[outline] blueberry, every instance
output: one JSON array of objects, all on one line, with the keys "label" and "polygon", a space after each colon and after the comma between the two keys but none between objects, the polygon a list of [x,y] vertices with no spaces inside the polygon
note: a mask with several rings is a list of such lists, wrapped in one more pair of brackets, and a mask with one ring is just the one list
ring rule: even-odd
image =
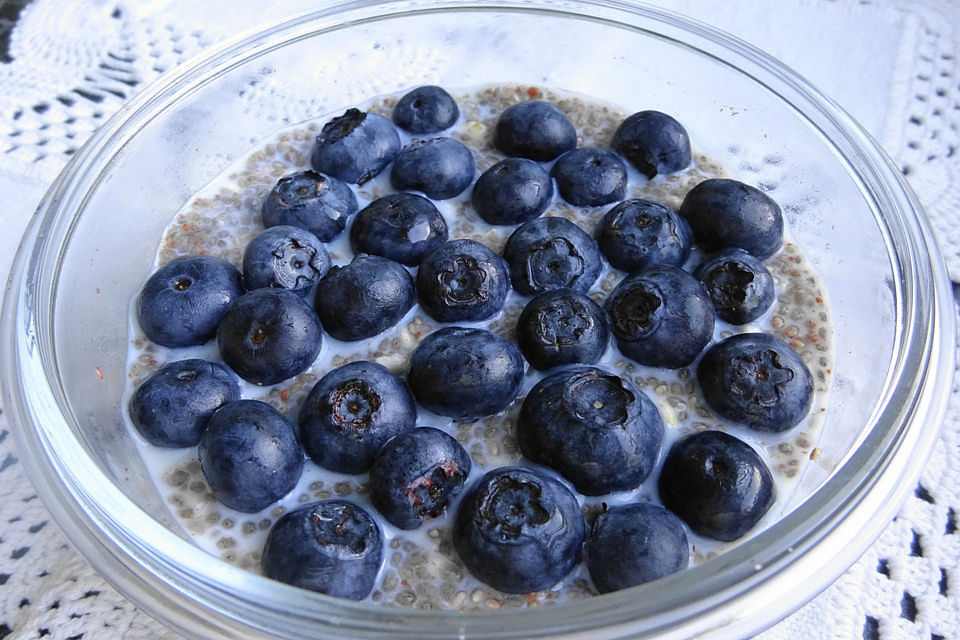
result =
[{"label": "blueberry", "polygon": [[475,171],[475,161],[469,149],[459,141],[452,138],[439,137],[422,140],[416,140],[405,147],[395,159],[390,175],[392,187],[399,190],[417,190],[434,199],[440,200],[452,198],[464,191],[473,182]]},{"label": "blueberry", "polygon": [[459,110],[456,103],[449,93],[440,87],[428,85],[418,87],[405,94],[396,104],[393,114],[393,119],[397,126],[413,134],[428,134],[437,133],[453,126],[459,116]]},{"label": "blueberry", "polygon": [[470,457],[457,440],[439,429],[425,427],[412,430],[392,438],[379,453],[370,470],[369,487],[371,502],[390,523],[401,529],[417,529],[424,521],[442,516],[453,497],[459,494],[471,469]]},{"label": "blueberry", "polygon": [[545,217],[529,221],[516,229],[509,238],[504,250],[504,256],[510,268],[511,279],[515,290],[526,295],[533,295],[555,289],[570,288],[580,292],[587,292],[597,279],[601,268],[600,252],[594,239],[573,222],[560,217]]},{"label": "blueberry", "polygon": [[724,418],[759,431],[772,432],[784,431],[798,424],[811,408],[813,392],[813,378],[807,366],[795,351],[783,340],[764,333],[746,333],[730,337],[714,345],[706,352],[697,369],[697,378],[707,404]]},{"label": "blueberry", "polygon": [[362,185],[380,173],[399,153],[401,145],[400,138],[393,124],[381,115],[363,112],[351,107],[343,115],[334,118],[325,124],[316,139],[311,158],[313,168],[317,171],[333,176],[346,182]]},{"label": "blueberry", "polygon": [[434,250],[423,259],[416,276],[416,287],[421,306],[430,316],[441,322],[474,321],[484,320],[492,317],[502,309],[510,288],[508,267],[504,260],[483,244],[472,240],[461,239],[447,242]]},{"label": "blueberry", "polygon": [[448,240],[448,227],[443,217],[431,201],[420,195],[409,193],[389,194],[374,201],[359,213],[350,230],[351,245],[355,252],[381,256],[411,266],[417,266],[428,253]]},{"label": "blueberry", "polygon": [[344,230],[347,219],[358,211],[358,205],[355,195],[347,184],[335,178],[312,171],[304,171],[281,178],[263,203],[261,209],[261,219],[266,228],[282,225],[294,226],[311,232],[322,242],[330,241]]},{"label": "blueberry", "polygon": [[245,380],[262,385],[271,385],[300,374],[313,363],[320,351],[322,339],[320,322],[307,303],[296,294],[284,290],[266,288],[255,290],[242,296],[229,308],[220,325],[218,333],[219,350],[225,363]]},{"label": "blueberry", "polygon": [[651,265],[627,277],[614,289],[607,302],[607,310],[610,316],[612,332],[623,354],[643,365],[679,369],[691,364],[712,339],[715,320],[714,309],[708,293],[702,284],[685,271],[669,265]]},{"label": "blueberry", "polygon": [[243,270],[245,286],[250,290],[267,287],[289,290],[301,296],[306,296],[319,279],[327,272],[330,266],[330,257],[324,246],[312,233],[297,227],[282,225],[269,228],[256,236],[245,249],[243,260]]},{"label": "blueberry", "polygon": [[775,295],[773,279],[770,273],[758,259],[741,249],[727,249],[707,257],[697,268],[695,275],[705,286],[713,302],[717,316],[722,320],[732,324],[741,325],[754,321],[764,314],[772,305]]},{"label": "blueberry", "polygon": [[262,557],[263,573],[269,578],[332,596],[354,600],[364,600],[372,590],[382,561],[382,541],[379,528],[371,516],[359,506],[344,500],[328,500],[299,507],[283,515],[273,526],[267,538]]},{"label": "blueberry", "polygon": [[777,203],[761,191],[744,183],[729,179],[708,179],[696,185],[685,197],[679,212],[689,223],[693,231],[698,245],[706,251],[710,251],[730,247],[740,248],[762,260],[772,256],[780,247],[783,234],[783,220],[781,210]]},{"label": "blueberry", "polygon": [[240,400],[223,405],[210,418],[200,440],[198,454],[203,474],[213,493],[219,501],[228,507],[246,513],[258,512],[273,504],[293,489],[299,480],[304,462],[303,452],[296,438],[294,427],[281,413],[269,405],[255,400]]},{"label": "blueberry", "polygon": [[609,340],[609,330],[606,316],[601,307],[589,297],[581,293],[566,289],[549,291],[534,298],[529,302],[520,315],[516,329],[517,343],[529,363],[534,367],[542,370],[561,365],[579,363],[592,364],[597,362],[606,351]]},{"label": "blueberry", "polygon": [[665,264],[681,267],[689,257],[693,235],[686,221],[674,211],[658,203],[639,199],[630,199],[617,204],[606,213],[596,229],[595,234],[600,250],[613,267],[624,271],[632,272],[651,264]]},{"label": "blueberry", "polygon": [[188,447],[197,445],[208,420],[214,411],[224,404],[240,399],[240,392],[236,377],[224,364],[197,359],[192,359],[168,363],[138,387],[131,398],[129,406],[130,416],[134,425],[142,436],[152,444],[164,447]]},{"label": "blueberry", "polygon": [[585,534],[586,525],[575,496],[564,483],[539,471],[517,467],[503,467],[487,473],[470,488],[459,507],[453,530],[453,542],[459,557],[475,577],[498,590],[508,593],[527,593],[548,589],[567,575],[578,562]]},{"label": "blueberry", "polygon": [[365,472],[382,446],[391,438],[414,427],[417,415],[412,396],[403,381],[382,365],[366,361],[355,361],[332,370],[322,377],[309,393],[302,406],[299,417],[301,441],[308,455],[319,465],[338,472],[355,474]]},{"label": "blueberry", "polygon": [[497,149],[509,156],[521,157],[539,161],[550,161],[565,152],[575,148],[577,143],[577,134],[573,125],[564,113],[551,103],[535,100],[531,100],[516,104],[506,109],[499,117],[495,131],[494,144]]},{"label": "blueberry", "polygon": [[681,518],[696,534],[722,541],[732,541],[741,537],[758,522],[774,503],[775,495],[773,479],[768,468],[757,453],[748,445],[735,437],[720,431],[703,431],[683,437],[671,448],[664,462],[658,486],[661,500],[666,507]]},{"label": "blueberry", "polygon": [[598,516],[584,546],[585,562],[598,593],[607,593],[649,582],[677,572],[687,567],[689,560],[689,543],[682,523],[676,516],[659,506],[647,502],[613,507],[609,508]]},{"label": "blueberry", "polygon": [[349,264],[343,267],[334,266],[320,281],[316,289],[315,307],[325,330],[336,340],[355,341],[372,337],[397,324],[415,304],[413,280],[409,272],[400,264],[383,257],[360,254],[355,256]]},{"label": "blueberry", "polygon": [[565,154],[558,159],[551,171],[551,175],[556,179],[558,191],[563,199],[571,204],[579,206],[600,206],[623,199],[626,193],[627,179],[626,167],[617,155],[607,150],[592,148],[579,148]]},{"label": "blueberry", "polygon": [[647,396],[628,381],[595,368],[575,368],[549,375],[534,386],[524,400],[517,422],[517,437],[521,452],[527,458],[554,469],[572,483],[581,494],[598,495],[636,488],[649,476],[657,460],[664,430],[659,410]]},{"label": "blueberry", "polygon": [[408,383],[418,402],[434,413],[460,419],[473,419],[497,413],[505,408],[516,396],[520,388],[524,372],[522,355],[515,344],[496,334],[486,330],[456,327],[445,327],[431,334],[416,348],[411,357]]},{"label": "blueberry", "polygon": [[519,224],[535,218],[545,211],[553,196],[553,184],[549,174],[536,162],[523,158],[508,158],[496,164],[482,174],[475,183],[472,195],[472,203],[479,216],[489,224],[500,225],[508,225]]},{"label": "blueberry", "polygon": [[204,344],[216,335],[218,325],[229,307],[243,293],[241,273],[228,262],[210,255],[178,257],[155,271],[146,282],[137,299],[137,311],[140,327],[150,340],[164,347],[175,348]]},{"label": "blueberry", "polygon": [[626,118],[614,133],[611,146],[622,155],[642,174],[651,179],[658,174],[667,174],[682,170],[691,164],[691,150],[689,137],[685,129],[677,120],[666,114],[656,111],[641,111]]}]

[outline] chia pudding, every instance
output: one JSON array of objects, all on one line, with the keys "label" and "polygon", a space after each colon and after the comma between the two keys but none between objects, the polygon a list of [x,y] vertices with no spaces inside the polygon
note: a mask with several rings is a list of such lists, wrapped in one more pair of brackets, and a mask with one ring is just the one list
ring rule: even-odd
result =
[{"label": "chia pudding", "polygon": [[[737,436],[760,453],[775,477],[777,501],[747,537],[780,518],[799,478],[809,463],[831,468],[833,463],[817,450],[833,368],[833,334],[827,296],[814,269],[786,231],[781,251],[763,262],[774,279],[776,299],[770,310],[749,325],[735,326],[717,320],[714,340],[749,331],[763,331],[783,339],[800,355],[814,378],[813,406],[799,426],[782,433],[761,433],[724,422],[705,404],[695,382],[695,364],[675,370],[642,366],[622,355],[613,340],[597,366],[629,380],[646,393],[659,409],[666,429],[660,461],[677,438],[696,431],[723,430]],[[217,501],[204,479],[195,448],[167,449],[150,446],[127,420],[145,464],[174,517],[197,545],[232,564],[259,574],[261,549],[272,525],[283,513],[303,503],[338,497],[351,499],[376,517],[368,498],[367,474],[348,475],[326,470],[307,460],[297,487],[277,504],[255,515],[233,511]],[[173,218],[160,241],[155,264],[157,268],[180,256],[204,254],[223,258],[240,269],[245,247],[261,229],[260,206],[280,177],[309,168],[312,145],[328,115],[289,128],[264,141],[193,197]],[[550,590],[522,595],[500,593],[471,576],[455,553],[450,535],[456,501],[441,516],[412,531],[401,531],[378,517],[384,541],[384,559],[369,601],[405,608],[466,610],[532,607],[596,594],[583,563]],[[493,146],[493,132],[500,112],[518,102],[536,98],[556,105],[576,127],[579,147],[607,147],[615,130],[629,112],[586,97],[542,87],[497,85],[452,92],[461,112],[457,123],[445,134],[460,140],[473,152],[479,174],[506,157]],[[326,372],[350,362],[369,359],[405,376],[411,352],[427,336],[442,326],[416,306],[395,326],[365,341],[342,342],[325,335],[320,355],[308,370],[276,385],[260,386],[240,381],[242,398],[267,402],[294,422],[307,393]],[[474,464],[467,485],[495,467],[530,464],[521,456],[516,434],[516,418],[525,395],[545,374],[528,366],[519,396],[503,412],[471,422],[460,422],[420,409],[416,425],[438,427],[458,439]],[[629,166],[627,197],[655,201],[677,211],[690,188],[708,178],[730,177],[721,165],[697,151],[694,138],[693,163],[685,170],[648,180]],[[165,364],[190,357],[221,361],[215,341],[198,347],[168,349],[150,342],[140,329],[131,304],[124,407],[139,384]],[[448,224],[450,237],[477,240],[501,255],[514,226],[491,226],[473,211],[469,188],[455,198],[434,202]],[[638,489],[596,497],[577,496],[588,521],[606,505],[657,500],[656,471]],[[591,233],[609,207],[571,206],[555,194],[544,215],[566,218]],[[456,324],[486,328],[513,340],[517,319],[528,299],[511,290],[503,310],[488,321]],[[393,191],[387,171],[354,189],[360,208]],[[703,562],[740,542],[722,543],[689,533],[692,563]],[[588,294],[601,305],[626,274],[603,263],[603,270]],[[347,265],[353,255],[346,230],[326,244],[334,265]],[[390,117],[399,95],[377,98],[360,108]],[[696,248],[684,267],[691,271],[703,255]],[[400,130],[403,144],[414,138]]]}]

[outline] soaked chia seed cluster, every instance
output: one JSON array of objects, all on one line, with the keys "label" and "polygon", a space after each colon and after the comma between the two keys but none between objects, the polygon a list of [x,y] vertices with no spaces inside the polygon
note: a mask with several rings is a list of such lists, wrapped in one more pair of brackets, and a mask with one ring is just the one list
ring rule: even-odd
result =
[{"label": "soaked chia seed cluster", "polygon": [[[763,330],[784,339],[798,352],[814,376],[815,394],[810,416],[796,428],[783,434],[756,434],[718,422],[697,391],[693,366],[675,370],[645,368],[621,356],[613,345],[599,365],[635,382],[658,405],[667,429],[664,451],[680,435],[708,429],[728,430],[752,444],[770,464],[782,500],[810,461],[830,467],[833,462],[816,448],[825,414],[833,364],[832,327],[826,295],[814,270],[797,245],[786,241],[781,251],[765,263],[775,281],[778,298],[771,311],[747,328],[718,323],[719,338],[747,330]],[[195,449],[160,451],[143,443],[140,452],[173,516],[200,546],[238,567],[259,572],[261,547],[271,525],[286,510],[305,502],[346,496],[377,514],[366,500],[366,475],[351,476],[325,471],[308,460],[299,484],[280,505],[255,515],[234,512],[217,502],[203,478]],[[278,134],[197,195],[174,218],[161,240],[156,263],[158,267],[181,255],[211,254],[240,267],[245,246],[261,229],[260,206],[279,178],[307,167],[314,138],[327,117]],[[370,601],[407,608],[471,610],[530,607],[593,595],[592,587],[582,564],[551,591],[522,595],[505,595],[475,580],[458,561],[450,537],[453,506],[447,514],[411,533],[385,528],[384,565]],[[472,149],[480,173],[504,157],[491,143],[497,115],[510,105],[532,98],[553,102],[570,118],[580,134],[577,146],[605,146],[627,113],[605,104],[543,88],[510,85],[487,87],[454,95],[461,110],[461,120],[450,133]],[[243,397],[265,401],[294,420],[308,391],[326,371],[355,360],[373,360],[405,376],[409,356],[422,339],[441,326],[416,307],[397,326],[365,342],[341,343],[326,337],[320,357],[307,372],[268,388],[242,383]],[[455,436],[472,457],[475,469],[469,483],[489,468],[522,462],[515,431],[516,417],[525,393],[541,375],[529,370],[520,396],[502,413],[469,423],[458,423],[421,411],[418,426],[436,426]],[[690,169],[649,180],[632,177],[628,197],[650,199],[677,210],[687,191],[704,179],[728,176],[721,165],[696,152]],[[144,379],[169,361],[192,357],[219,360],[215,344],[180,350],[165,349],[146,340],[131,314],[127,388],[123,402]],[[472,238],[500,253],[514,227],[489,226],[473,212],[469,189],[459,197],[437,204],[449,224],[451,238]],[[544,215],[565,217],[591,233],[607,207],[572,207],[556,198]],[[511,339],[525,300],[513,291],[504,310],[485,326]],[[590,294],[600,304],[626,274],[606,266]],[[691,535],[693,561],[699,563],[736,543],[721,544]],[[383,175],[356,190],[361,206],[392,191]],[[352,255],[345,232],[327,245],[334,264],[346,264]],[[636,491],[602,497],[609,504],[654,497],[653,478]],[[367,109],[390,116],[397,97],[377,98]],[[600,508],[600,500],[580,497],[588,521]],[[783,505],[777,503],[760,526],[779,517]]]}]

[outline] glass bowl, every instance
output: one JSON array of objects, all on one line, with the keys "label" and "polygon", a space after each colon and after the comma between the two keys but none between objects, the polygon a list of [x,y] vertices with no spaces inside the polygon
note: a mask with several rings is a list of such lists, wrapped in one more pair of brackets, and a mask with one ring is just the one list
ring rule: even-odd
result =
[{"label": "glass bowl", "polygon": [[[4,300],[2,324],[4,398],[27,470],[60,526],[99,572],[143,609],[188,636],[323,638],[744,637],[787,615],[835,579],[875,538],[913,486],[937,436],[953,367],[953,317],[948,279],[919,206],[895,167],[849,116],[788,69],[761,52],[709,27],[657,9],[613,1],[409,1],[339,3],[242,34],[169,73],[126,105],[78,152],[44,198],[24,238]],[[820,449],[836,463],[831,467],[809,464],[787,516],[717,559],[655,583],[558,607],[479,613],[415,611],[343,601],[282,585],[232,566],[190,544],[149,480],[121,418],[128,303],[150,271],[161,231],[185,201],[256,142],[279,128],[372,97],[426,82],[457,87],[496,82],[552,86],[596,97],[631,110],[655,108],[672,114],[688,127],[696,148],[721,161],[735,177],[771,188],[786,212],[792,235],[818,270],[830,297],[835,322],[836,372]]]}]

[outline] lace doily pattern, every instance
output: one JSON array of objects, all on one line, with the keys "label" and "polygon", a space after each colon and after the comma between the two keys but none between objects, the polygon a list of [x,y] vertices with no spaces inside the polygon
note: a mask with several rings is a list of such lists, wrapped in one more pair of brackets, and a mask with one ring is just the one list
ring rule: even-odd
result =
[{"label": "lace doily pattern", "polygon": [[895,157],[923,204],[933,226],[953,280],[960,281],[960,225],[957,220],[960,209],[960,44],[960,3],[945,1],[927,2],[913,8],[920,23],[916,35],[914,72],[899,80],[902,84],[893,90],[903,93],[907,99],[901,119],[902,127],[895,147],[886,141],[890,150],[896,150]]},{"label": "lace doily pattern", "polygon": [[10,63],[12,59],[9,54],[9,49],[10,37],[22,10],[29,2],[29,0],[11,0],[0,5],[0,63]]},{"label": "lace doily pattern", "polygon": [[49,638],[53,640],[73,640],[105,638],[121,638],[135,640],[175,640],[179,637],[137,609],[100,578],[86,562],[67,542],[36,495],[19,462],[11,440],[4,415],[0,416],[0,533],[0,638],[22,639]]},{"label": "lace doily pattern", "polygon": [[[226,11],[222,3],[187,0],[88,0],[82,3],[59,0],[0,0],[0,172],[50,181],[88,136],[142,86],[215,41],[267,18],[304,8],[302,3],[289,0],[267,3],[235,0]],[[763,640],[828,639],[894,640],[904,638],[943,640],[960,637],[960,379],[958,374],[943,434],[915,492],[875,545],[832,586],[807,606],[760,636]],[[957,0],[889,0],[789,0],[809,8],[812,19],[823,9],[900,14],[903,30],[882,140],[925,205],[955,281],[960,281],[960,4]],[[107,638],[175,640],[177,636],[146,616],[105,583],[66,541],[27,481],[0,411],[0,638],[73,640]]]},{"label": "lace doily pattern", "polygon": [[[165,20],[144,20],[137,17],[134,8],[95,0],[87,3],[44,2],[36,0],[22,8],[16,28],[9,34],[5,65],[0,65],[0,84],[5,88],[0,97],[0,167],[13,172],[28,167],[31,174],[52,180],[66,161],[96,128],[142,86],[199,51],[218,38]],[[87,25],[83,33],[95,33],[95,37],[77,39],[77,25]]]}]

